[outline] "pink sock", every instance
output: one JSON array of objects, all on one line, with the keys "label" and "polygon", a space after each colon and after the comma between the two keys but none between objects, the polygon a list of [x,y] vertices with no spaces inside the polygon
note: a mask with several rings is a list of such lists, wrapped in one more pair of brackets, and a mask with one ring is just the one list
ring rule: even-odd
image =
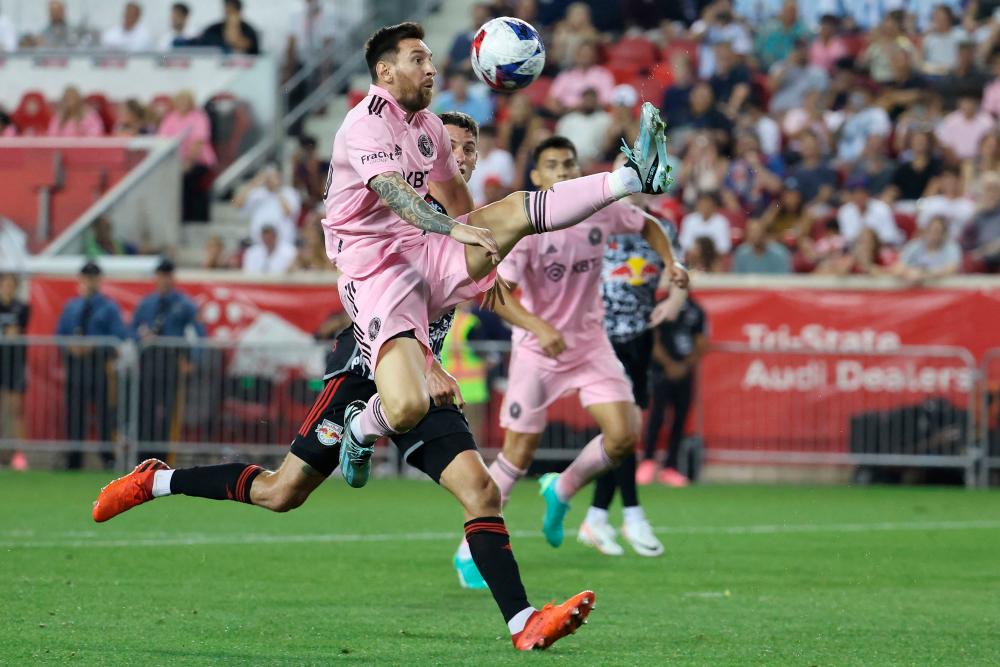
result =
[{"label": "pink sock", "polygon": [[614,467],[614,463],[607,455],[604,449],[603,435],[598,435],[586,445],[580,453],[560,475],[556,482],[555,491],[560,500],[567,502],[585,485],[601,474]]},{"label": "pink sock", "polygon": [[376,394],[368,400],[365,408],[350,425],[353,435],[358,439],[369,443],[381,437],[397,434],[391,427],[383,409],[380,395]]},{"label": "pink sock", "polygon": [[526,470],[518,468],[509,462],[501,452],[493,463],[488,468],[489,472],[500,489],[502,507],[506,505],[511,491],[516,482],[526,474]]},{"label": "pink sock", "polygon": [[598,173],[558,183],[547,190],[528,193],[527,208],[529,221],[536,234],[568,228],[582,221],[621,197],[614,196],[609,185],[610,173]]}]

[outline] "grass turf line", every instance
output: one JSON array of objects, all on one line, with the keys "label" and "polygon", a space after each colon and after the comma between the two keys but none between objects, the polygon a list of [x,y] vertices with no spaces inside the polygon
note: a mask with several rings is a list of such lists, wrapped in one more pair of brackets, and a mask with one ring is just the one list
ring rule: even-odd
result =
[{"label": "grass turf line", "polygon": [[[459,664],[482,665],[523,664],[524,660],[573,665],[742,664],[837,665],[992,664],[1000,652],[998,619],[1000,531],[987,522],[1000,516],[1000,494],[939,489],[707,486],[682,490],[642,489],[651,523],[677,530],[663,535],[668,555],[660,559],[602,557],[571,540],[589,498],[589,489],[576,500],[567,522],[567,543],[555,551],[539,539],[514,538],[514,546],[531,600],[538,606],[590,586],[598,592],[598,606],[589,625],[542,656],[518,656],[488,592],[461,591],[449,563],[461,531],[462,513],[448,495],[431,483],[375,480],[361,491],[330,480],[300,509],[282,516],[239,504],[180,498],[158,500],[99,526],[89,520],[90,503],[108,476],[93,474],[0,472],[0,591],[5,619],[0,625],[0,663],[148,664]],[[237,539],[244,534],[274,536],[273,543],[205,544],[122,549],[67,546],[75,541],[173,538],[194,534]],[[507,513],[512,530],[535,532],[543,509],[534,481],[518,485]],[[456,538],[403,541],[281,542],[281,536],[448,533]],[[830,526],[808,532],[700,532],[703,527]],[[913,524],[900,530],[836,530],[837,525]],[[971,526],[937,530],[934,525],[961,522]],[[53,543],[26,548],[17,543]]]}]

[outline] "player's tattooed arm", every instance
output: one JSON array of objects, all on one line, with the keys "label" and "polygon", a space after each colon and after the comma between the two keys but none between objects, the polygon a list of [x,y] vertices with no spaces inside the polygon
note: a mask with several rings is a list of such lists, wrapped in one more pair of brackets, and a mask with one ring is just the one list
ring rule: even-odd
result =
[{"label": "player's tattooed arm", "polygon": [[399,172],[387,172],[373,177],[368,186],[378,194],[382,201],[405,221],[423,230],[448,236],[458,223],[448,216],[434,210],[410,185]]}]

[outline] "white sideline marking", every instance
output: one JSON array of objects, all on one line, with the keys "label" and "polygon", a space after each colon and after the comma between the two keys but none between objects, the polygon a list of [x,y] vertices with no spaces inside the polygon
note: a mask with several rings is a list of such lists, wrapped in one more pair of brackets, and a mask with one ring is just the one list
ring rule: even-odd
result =
[{"label": "white sideline marking", "polygon": [[[417,541],[457,541],[460,537],[460,531],[374,534],[238,534],[224,535],[201,533],[178,534],[168,533],[135,533],[128,537],[116,539],[78,539],[82,535],[98,535],[99,531],[57,533],[63,539],[11,540],[0,541],[0,548],[112,548],[223,545],[330,543],[402,542]],[[850,533],[923,530],[930,531],[983,529],[1000,529],[1000,520],[971,520],[967,521],[892,522],[827,524],[786,524],[729,526],[655,527],[655,532],[668,535],[743,535],[811,533]],[[519,539],[540,538],[539,531],[513,531],[512,536]],[[39,535],[34,531],[3,531],[0,535],[7,537]]]}]

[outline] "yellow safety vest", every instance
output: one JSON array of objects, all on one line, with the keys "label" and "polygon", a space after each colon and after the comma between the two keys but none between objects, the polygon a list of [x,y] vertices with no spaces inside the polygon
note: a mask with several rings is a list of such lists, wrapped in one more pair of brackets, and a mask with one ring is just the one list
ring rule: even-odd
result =
[{"label": "yellow safety vest", "polygon": [[486,379],[486,364],[472,349],[468,343],[469,332],[479,323],[478,317],[463,311],[456,311],[454,322],[444,342],[442,353],[442,367],[455,377],[460,387],[465,402],[470,404],[487,403],[489,396]]}]

